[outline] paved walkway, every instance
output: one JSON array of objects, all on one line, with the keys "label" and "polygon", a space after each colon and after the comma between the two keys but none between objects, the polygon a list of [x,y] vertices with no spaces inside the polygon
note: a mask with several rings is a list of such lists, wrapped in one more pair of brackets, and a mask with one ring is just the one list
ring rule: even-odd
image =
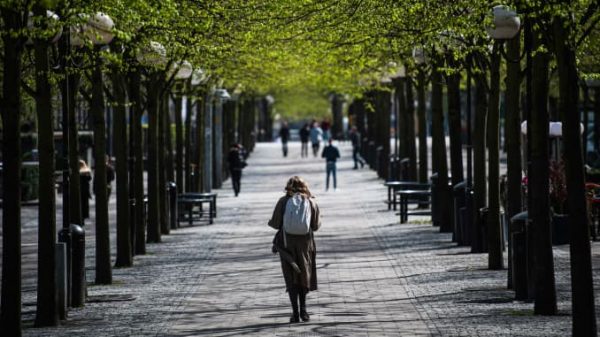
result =
[{"label": "paved walkway", "polygon": [[[350,147],[341,145],[343,159],[338,166],[338,191],[324,192],[324,162],[319,158],[299,158],[299,144],[291,144],[291,156],[283,159],[278,144],[259,144],[244,172],[241,196],[234,198],[228,180],[219,192],[219,216],[214,225],[197,225],[176,230],[163,238],[164,243],[148,245],[148,255],[136,257],[134,268],[114,269],[114,284],[109,286],[89,286],[89,302],[84,308],[71,310],[67,319],[61,327],[38,329],[31,327],[35,306],[35,290],[25,291],[25,336],[570,336],[568,258],[568,246],[558,247],[555,254],[560,315],[552,317],[532,316],[532,303],[512,302],[512,293],[504,289],[506,271],[486,271],[486,254],[467,254],[468,248],[454,247],[448,234],[441,234],[422,217],[400,226],[397,217],[383,202],[387,191],[371,170],[352,170]],[[308,295],[308,309],[312,322],[292,325],[287,323],[291,312],[283,283],[278,256],[271,254],[270,245],[274,231],[266,225],[288,177],[297,174],[303,176],[309,183],[322,210],[323,226],[316,234],[319,290]],[[93,230],[88,230],[88,280],[93,280]],[[594,252],[600,252],[598,244],[594,243]]]}]

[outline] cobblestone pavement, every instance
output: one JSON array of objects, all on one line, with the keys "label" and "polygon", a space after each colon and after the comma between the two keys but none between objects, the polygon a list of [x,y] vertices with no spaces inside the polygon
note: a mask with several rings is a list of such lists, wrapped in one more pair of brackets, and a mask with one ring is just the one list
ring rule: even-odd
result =
[{"label": "cobblestone pavement", "polygon": [[[104,286],[90,284],[88,301],[84,308],[70,310],[69,319],[57,328],[31,328],[35,307],[35,239],[35,211],[26,210],[24,232],[26,244],[25,267],[24,300],[25,336],[570,336],[570,290],[567,246],[555,247],[555,262],[560,315],[551,317],[532,316],[532,303],[512,301],[512,292],[505,290],[506,271],[488,271],[486,254],[468,254],[468,248],[454,246],[448,234],[441,234],[423,218],[416,218],[407,224],[399,225],[397,216],[382,203],[387,191],[371,170],[352,170],[350,145],[341,145],[343,159],[338,165],[338,191],[324,192],[324,162],[319,158],[299,158],[299,144],[290,143],[290,157],[282,158],[278,144],[259,144],[242,178],[242,194],[234,198],[228,180],[219,191],[218,216],[214,225],[198,225],[181,228],[162,238],[164,243],[148,245],[148,255],[135,257],[135,267],[114,270],[114,285]],[[290,310],[277,256],[270,253],[270,244],[274,231],[265,225],[288,177],[297,174],[306,178],[323,212],[323,228],[316,233],[319,290],[308,295],[309,323],[289,325]],[[87,225],[88,279],[93,281],[93,226]],[[600,247],[594,242],[594,265],[598,264]]]}]

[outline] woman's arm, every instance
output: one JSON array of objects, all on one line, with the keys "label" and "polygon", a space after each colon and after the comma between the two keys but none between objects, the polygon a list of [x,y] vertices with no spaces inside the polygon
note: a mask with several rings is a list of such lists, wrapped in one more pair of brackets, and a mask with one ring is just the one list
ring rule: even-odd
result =
[{"label": "woman's arm", "polygon": [[277,230],[279,230],[281,227],[283,223],[283,213],[286,201],[287,201],[287,197],[283,196],[285,197],[280,198],[276,205],[271,218],[268,222],[268,225],[273,228]]}]

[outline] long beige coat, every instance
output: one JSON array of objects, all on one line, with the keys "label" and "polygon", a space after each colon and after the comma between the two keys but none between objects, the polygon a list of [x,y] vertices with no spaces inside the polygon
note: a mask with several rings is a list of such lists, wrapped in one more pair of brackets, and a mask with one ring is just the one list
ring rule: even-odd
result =
[{"label": "long beige coat", "polygon": [[[301,273],[296,273],[291,266],[280,254],[282,270],[286,285],[286,291],[295,286],[299,286],[312,291],[317,289],[316,258],[316,247],[312,232],[319,229],[321,224],[319,208],[313,198],[309,199],[311,206],[311,221],[310,226],[312,230],[308,235],[298,235],[286,234],[287,246],[288,247],[284,248],[283,237],[283,231],[279,231],[274,242],[278,249],[284,249],[289,253],[300,269]],[[279,199],[275,207],[272,218],[269,220],[268,225],[273,228],[278,230],[282,228],[283,224],[283,216],[286,204],[289,197],[286,195]]]}]

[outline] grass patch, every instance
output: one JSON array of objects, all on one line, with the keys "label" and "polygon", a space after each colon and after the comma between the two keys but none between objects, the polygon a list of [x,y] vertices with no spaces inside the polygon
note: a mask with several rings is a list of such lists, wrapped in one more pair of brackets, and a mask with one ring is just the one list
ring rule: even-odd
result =
[{"label": "grass patch", "polygon": [[515,316],[519,317],[526,316],[533,316],[534,314],[534,310],[532,309],[522,309],[520,310],[510,310],[506,313],[510,316]]}]

